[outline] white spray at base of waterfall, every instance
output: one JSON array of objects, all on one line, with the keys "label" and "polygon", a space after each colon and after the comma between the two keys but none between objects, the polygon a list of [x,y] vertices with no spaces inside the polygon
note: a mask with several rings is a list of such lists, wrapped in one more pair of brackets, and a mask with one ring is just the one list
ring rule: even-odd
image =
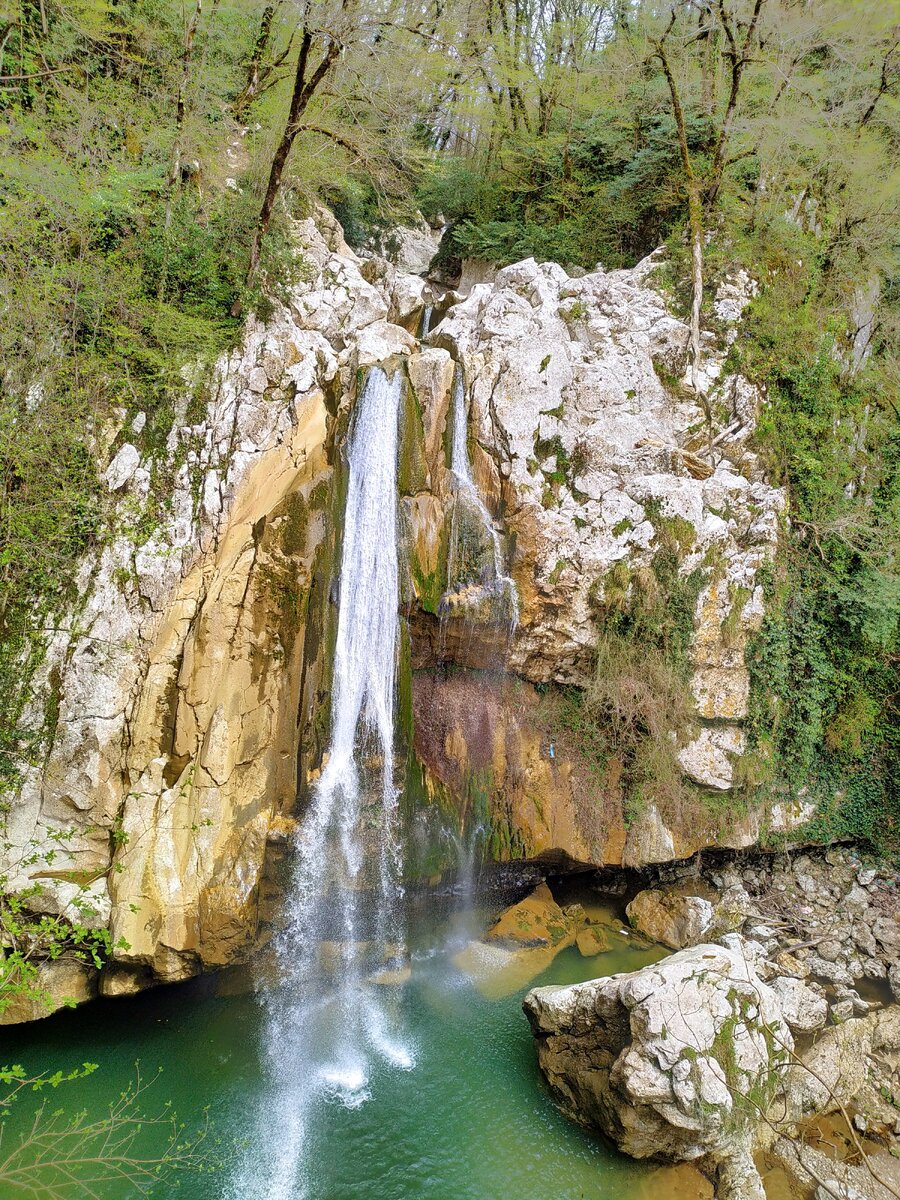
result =
[{"label": "white spray at base of waterfall", "polygon": [[[371,1066],[376,1059],[395,1069],[411,1069],[414,1055],[396,1033],[395,989],[371,977],[403,953],[399,794],[393,776],[395,679],[398,635],[397,466],[398,415],[403,379],[399,370],[390,379],[381,368],[372,368],[358,401],[350,440],[348,490],[343,531],[339,609],[334,660],[331,743],[297,836],[297,857],[289,890],[290,920],[276,940],[280,984],[267,996],[266,1056],[271,1088],[251,1149],[228,1193],[232,1200],[297,1200],[312,1194],[305,1161],[311,1111],[316,1102],[335,1101],[353,1109],[369,1099]],[[332,978],[322,958],[325,949],[331,950]]]}]

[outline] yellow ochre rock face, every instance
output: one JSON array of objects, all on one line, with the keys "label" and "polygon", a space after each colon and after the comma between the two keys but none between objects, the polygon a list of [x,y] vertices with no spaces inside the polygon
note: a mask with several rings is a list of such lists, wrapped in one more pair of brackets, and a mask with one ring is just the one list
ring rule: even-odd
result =
[{"label": "yellow ochre rock face", "polygon": [[560,949],[575,942],[575,930],[564,912],[556,902],[547,884],[542,884],[533,890],[525,899],[504,911],[485,935],[483,940],[514,947],[528,947],[551,946]]},{"label": "yellow ochre rock face", "polygon": [[274,806],[291,802],[295,788],[295,719],[304,629],[293,620],[294,603],[282,591],[307,587],[318,532],[303,495],[325,474],[326,409],[321,393],[306,402],[290,439],[264,456],[245,480],[217,553],[196,563],[173,600],[150,654],[147,677],[135,710],[127,762],[133,784],[125,798],[120,822],[119,845],[110,877],[111,927],[118,962],[150,965],[158,979],[173,980],[228,962],[245,947],[256,928],[256,892]]}]

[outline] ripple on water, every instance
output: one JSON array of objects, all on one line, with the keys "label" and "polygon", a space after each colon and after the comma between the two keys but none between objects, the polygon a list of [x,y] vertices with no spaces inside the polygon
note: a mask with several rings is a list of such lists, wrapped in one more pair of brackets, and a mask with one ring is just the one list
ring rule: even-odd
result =
[{"label": "ripple on water", "polygon": [[[541,1086],[528,1025],[519,1004],[526,985],[499,1000],[486,999],[453,965],[454,945],[444,950],[432,929],[419,931],[411,976],[395,989],[400,1002],[405,1053],[416,1059],[411,1070],[402,1055],[370,1064],[367,1080],[334,1080],[342,1100],[368,1092],[372,1099],[356,1106],[330,1102],[298,1113],[289,1100],[272,1108],[260,1044],[264,1016],[251,994],[218,995],[208,979],[131,998],[99,1002],[0,1037],[0,1058],[24,1062],[34,1072],[93,1060],[101,1067],[66,1097],[62,1089],[53,1100],[98,1112],[131,1076],[138,1058],[145,1078],[160,1066],[165,1070],[153,1090],[159,1103],[170,1099],[190,1128],[208,1105],[221,1171],[185,1178],[159,1195],[198,1200],[224,1200],[263,1112],[288,1150],[301,1124],[308,1200],[702,1200],[712,1194],[691,1168],[662,1170],[629,1161],[561,1116]],[[639,967],[661,952],[629,945],[629,938],[616,935],[607,954],[585,960],[573,949],[564,950],[534,983],[564,983]],[[269,1181],[268,1199],[293,1200],[299,1189]],[[118,1185],[102,1200],[132,1200]]]}]

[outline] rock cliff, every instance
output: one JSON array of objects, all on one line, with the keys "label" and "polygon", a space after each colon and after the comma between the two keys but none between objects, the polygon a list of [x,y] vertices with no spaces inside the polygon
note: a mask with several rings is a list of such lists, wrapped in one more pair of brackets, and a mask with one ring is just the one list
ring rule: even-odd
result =
[{"label": "rock cliff", "polygon": [[[741,754],[749,684],[743,647],[763,614],[759,572],[774,552],[784,497],[766,484],[748,444],[760,399],[743,379],[721,375],[728,335],[708,347],[702,396],[682,384],[686,330],[655,287],[653,258],[630,270],[571,277],[554,264],[519,263],[462,296],[443,297],[446,315],[420,344],[415,336],[425,304],[436,301],[425,280],[376,257],[362,261],[347,248],[338,225],[323,213],[296,228],[303,279],[266,322],[250,319],[243,342],[204,379],[189,380],[164,447],[148,445],[139,417],[107,439],[106,484],[118,503],[112,535],[82,565],[79,603],[61,618],[31,688],[30,723],[47,730],[43,756],[28,768],[8,819],[3,869],[13,891],[38,885],[31,904],[109,929],[114,946],[98,987],[113,995],[224,964],[247,951],[268,893],[267,846],[285,839],[297,800],[320,765],[323,713],[327,713],[334,549],[340,534],[342,447],[361,375],[375,362],[399,364],[407,379],[401,426],[400,500],[408,572],[404,591],[409,633],[399,668],[410,768],[411,836],[427,842],[423,829],[481,823],[494,858],[636,865],[686,856],[703,845],[752,845],[769,816],[755,811],[729,825],[690,813],[679,823],[650,801],[626,821],[622,798],[599,791],[576,748],[568,754],[542,690],[588,681],[599,634],[614,607],[634,601],[664,555],[671,579],[686,582],[690,693],[695,725],[677,746],[682,772],[708,794],[729,792]],[[742,278],[720,297],[723,328],[732,328],[752,285]],[[89,995],[99,984],[92,968],[75,987],[68,975],[59,995]],[[419,860],[423,873],[449,865],[426,852]]]}]

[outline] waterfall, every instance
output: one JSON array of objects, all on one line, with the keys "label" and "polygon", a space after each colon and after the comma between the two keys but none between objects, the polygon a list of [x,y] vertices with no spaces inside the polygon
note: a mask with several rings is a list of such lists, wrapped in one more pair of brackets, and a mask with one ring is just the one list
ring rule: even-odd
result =
[{"label": "waterfall", "polygon": [[492,618],[515,625],[518,614],[518,594],[514,581],[505,571],[501,538],[474,481],[468,449],[468,420],[462,369],[457,365],[452,386],[452,416],[451,471],[454,477],[455,494],[448,568],[451,589],[445,598],[448,608],[460,603],[466,610],[478,607],[486,600]]},{"label": "waterfall", "polygon": [[484,825],[478,824],[467,832],[458,833],[449,829],[444,830],[444,836],[453,846],[457,859],[457,871],[453,891],[454,903],[450,929],[449,943],[461,948],[476,936],[473,915],[477,878],[480,874],[485,835]]},{"label": "waterfall", "polygon": [[350,438],[348,490],[344,523],[329,748],[297,835],[297,857],[288,894],[289,922],[276,940],[280,986],[269,994],[266,1045],[272,1102],[259,1123],[258,1146],[233,1186],[232,1197],[294,1200],[307,1194],[303,1157],[310,1111],[315,1101],[332,1100],[354,1108],[368,1099],[370,1072],[375,1059],[404,1070],[413,1066],[412,1055],[393,1034],[391,969],[404,954],[400,908],[402,851],[398,823],[399,794],[393,776],[395,679],[398,633],[397,474],[398,414],[404,377],[373,368],[359,397]]}]

